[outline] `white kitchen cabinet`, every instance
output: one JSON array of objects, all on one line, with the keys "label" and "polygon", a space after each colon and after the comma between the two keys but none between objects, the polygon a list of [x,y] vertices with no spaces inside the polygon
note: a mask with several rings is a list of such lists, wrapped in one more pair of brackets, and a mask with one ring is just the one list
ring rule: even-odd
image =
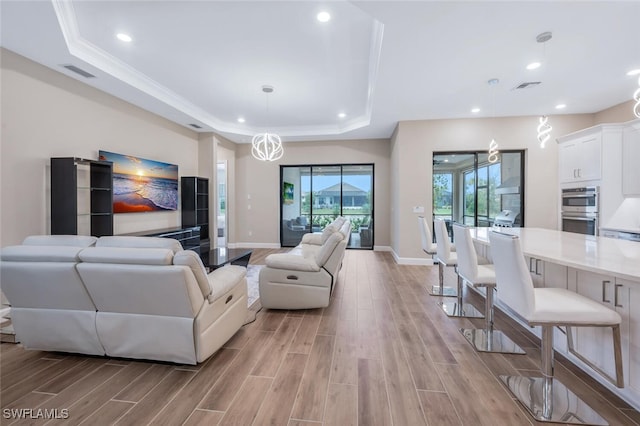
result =
[{"label": "white kitchen cabinet", "polygon": [[601,165],[602,137],[601,133],[596,133],[563,143],[559,147],[559,174],[561,183],[568,183],[601,179]]},{"label": "white kitchen cabinet", "polygon": [[[634,308],[640,305],[640,282],[636,282],[604,275],[578,270],[570,270],[570,277],[571,272],[575,273],[575,280],[570,280],[569,289],[573,289],[578,293],[613,309],[620,314],[622,320],[621,325],[621,336],[624,380],[625,384],[625,391],[632,395],[633,400],[640,396],[640,310]],[[615,366],[612,335],[611,328],[605,327],[575,327],[573,332],[574,340],[574,349],[582,356],[586,358],[612,377],[615,377]]]},{"label": "white kitchen cabinet", "polygon": [[622,152],[622,187],[624,196],[640,196],[640,123],[629,126],[623,130]]},{"label": "white kitchen cabinet", "polygon": [[553,263],[546,262],[541,259],[529,256],[525,256],[525,260],[530,272],[534,286],[535,287],[544,287],[567,288],[567,267]]},{"label": "white kitchen cabinet", "polygon": [[560,189],[588,186],[599,186],[599,224],[607,224],[624,199],[622,191],[622,144],[623,130],[628,127],[630,123],[617,123],[615,124],[602,124],[566,135],[557,139],[559,160],[559,183]]}]

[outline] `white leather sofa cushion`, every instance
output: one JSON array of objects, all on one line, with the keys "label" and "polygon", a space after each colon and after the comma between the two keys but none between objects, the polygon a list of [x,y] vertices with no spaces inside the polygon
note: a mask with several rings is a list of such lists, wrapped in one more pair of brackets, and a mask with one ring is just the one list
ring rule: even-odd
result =
[{"label": "white leather sofa cushion", "polygon": [[172,265],[173,253],[170,249],[154,248],[150,248],[145,250],[141,250],[134,248],[106,247],[90,247],[82,250],[79,255],[81,261],[85,262],[96,263],[136,264],[141,265]]},{"label": "white leather sofa cushion", "polygon": [[246,277],[246,268],[241,266],[233,265],[227,265],[211,272],[208,276],[208,282],[212,289],[212,292],[207,299],[212,303],[221,298],[236,286],[240,282]]},{"label": "white leather sofa cushion", "polygon": [[301,244],[306,244],[321,245],[322,243],[322,234],[318,233],[308,233],[303,235],[301,242]]},{"label": "white leather sofa cushion", "polygon": [[329,224],[323,229],[320,240],[322,245],[323,244],[328,240],[331,235],[339,230],[340,229],[333,224]]},{"label": "white leather sofa cushion", "polygon": [[325,242],[318,251],[315,256],[315,263],[320,266],[324,266],[338,244],[343,239],[343,235],[339,232],[334,232]]},{"label": "white leather sofa cushion", "polygon": [[93,246],[96,242],[98,238],[91,236],[65,235],[34,235],[26,237],[22,243],[22,245],[37,246],[62,246],[85,247]]},{"label": "white leather sofa cushion", "polygon": [[169,238],[153,237],[123,236],[106,236],[98,239],[96,243],[96,247],[114,247],[137,248],[163,248],[172,250],[174,254],[183,250],[182,246],[177,240]]},{"label": "white leather sofa cushion", "polygon": [[267,267],[278,269],[292,270],[299,271],[316,272],[320,270],[320,267],[315,260],[315,258],[302,256],[301,255],[286,253],[276,253],[268,256],[265,260]]},{"label": "white leather sofa cushion", "polygon": [[535,299],[533,312],[526,319],[531,323],[540,324],[549,323],[554,324],[591,325],[612,325],[621,323],[621,317],[617,312],[595,301],[571,291],[560,288],[534,288]]},{"label": "white leather sofa cushion", "polygon": [[79,259],[79,254],[83,249],[82,247],[62,246],[44,245],[46,246],[11,246],[3,248],[0,253],[3,261],[28,262],[77,262]]},{"label": "white leather sofa cushion", "polygon": [[341,226],[340,225],[339,231],[342,235],[344,238],[348,239],[350,235],[351,231],[351,223],[350,221],[348,222],[345,220]]},{"label": "white leather sofa cushion", "polygon": [[189,267],[193,273],[204,297],[209,297],[212,292],[212,288],[209,282],[207,273],[198,254],[191,250],[182,250],[174,255],[173,260],[173,265],[181,265]]}]

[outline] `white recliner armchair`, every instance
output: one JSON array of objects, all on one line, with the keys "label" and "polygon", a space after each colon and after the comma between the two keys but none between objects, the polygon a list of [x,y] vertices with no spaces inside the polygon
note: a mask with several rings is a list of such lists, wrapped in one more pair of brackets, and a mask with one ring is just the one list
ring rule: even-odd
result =
[{"label": "white recliner armchair", "polygon": [[266,259],[266,267],[260,271],[259,281],[260,299],[263,307],[277,309],[303,309],[327,307],[337,278],[351,233],[351,221],[342,219],[331,226],[327,226],[322,234],[307,234],[303,236],[302,243],[287,253],[270,254]]}]

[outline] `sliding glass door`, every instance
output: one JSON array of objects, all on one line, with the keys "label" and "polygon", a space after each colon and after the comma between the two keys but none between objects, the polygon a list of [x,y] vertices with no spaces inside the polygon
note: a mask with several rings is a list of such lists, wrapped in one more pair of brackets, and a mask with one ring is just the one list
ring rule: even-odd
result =
[{"label": "sliding glass door", "polygon": [[502,151],[496,163],[489,163],[487,152],[456,152],[434,153],[433,160],[433,218],[444,218],[451,231],[451,222],[457,222],[470,226],[491,227],[497,217],[503,210],[511,210],[511,217],[519,218],[513,226],[524,226],[524,151]]},{"label": "sliding glass door", "polygon": [[324,227],[340,215],[350,219],[352,226],[348,248],[373,248],[373,164],[362,165],[325,165],[281,166],[281,246],[286,247],[297,246],[304,234],[310,232],[321,232]]}]

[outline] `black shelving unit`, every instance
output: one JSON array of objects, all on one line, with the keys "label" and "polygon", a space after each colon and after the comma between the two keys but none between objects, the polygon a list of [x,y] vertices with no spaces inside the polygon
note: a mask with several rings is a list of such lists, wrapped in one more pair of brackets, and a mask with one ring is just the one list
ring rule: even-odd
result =
[{"label": "black shelving unit", "polygon": [[51,235],[90,235],[99,237],[113,235],[113,175],[111,162],[90,160],[74,157],[64,157],[60,158],[51,158]]},{"label": "black shelving unit", "polygon": [[[143,231],[132,233],[122,234],[120,235],[135,236],[143,236],[169,238],[174,239],[181,243],[183,249],[194,251],[202,256],[200,240],[200,234],[201,230],[200,227],[185,227],[181,228],[169,228]],[[208,250],[204,253],[208,258]]]},{"label": "black shelving unit", "polygon": [[200,227],[200,253],[207,256],[210,249],[209,203],[209,180],[205,178],[191,176],[181,177],[181,200],[182,222],[182,227]]}]

